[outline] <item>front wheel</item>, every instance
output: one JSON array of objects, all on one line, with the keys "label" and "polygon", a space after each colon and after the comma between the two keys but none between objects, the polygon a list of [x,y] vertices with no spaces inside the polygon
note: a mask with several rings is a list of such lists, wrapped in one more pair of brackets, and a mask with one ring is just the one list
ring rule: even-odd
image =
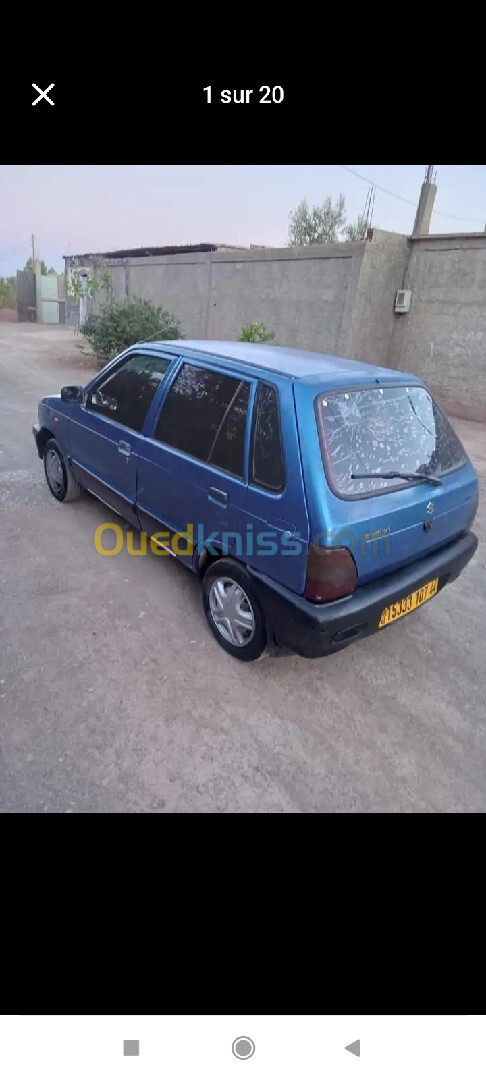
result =
[{"label": "front wheel", "polygon": [[258,659],[265,650],[267,640],[265,620],[251,577],[247,571],[232,559],[221,559],[209,567],[203,579],[203,607],[210,628],[218,643],[231,655],[239,660],[248,662]]},{"label": "front wheel", "polygon": [[47,483],[52,495],[60,502],[72,501],[80,496],[82,489],[75,479],[69,464],[56,440],[53,438],[48,440],[44,452],[44,466]]}]

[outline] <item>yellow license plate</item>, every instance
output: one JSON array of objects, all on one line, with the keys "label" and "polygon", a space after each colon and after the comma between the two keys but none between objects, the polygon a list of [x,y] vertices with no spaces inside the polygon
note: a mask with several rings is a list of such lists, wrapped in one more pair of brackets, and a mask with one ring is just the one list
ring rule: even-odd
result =
[{"label": "yellow license plate", "polygon": [[437,594],[439,585],[439,579],[435,579],[423,587],[407,597],[384,610],[380,619],[379,628],[382,628],[399,619],[405,616],[430,600]]}]

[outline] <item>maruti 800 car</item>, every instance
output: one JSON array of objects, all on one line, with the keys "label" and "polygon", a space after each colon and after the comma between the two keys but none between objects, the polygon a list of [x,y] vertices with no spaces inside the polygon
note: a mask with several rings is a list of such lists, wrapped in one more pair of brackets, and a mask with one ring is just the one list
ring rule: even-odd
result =
[{"label": "maruti 800 car", "polygon": [[40,402],[34,435],[51,493],[65,503],[86,489],[152,539],[152,550],[170,551],[201,577],[204,613],[217,642],[230,654],[243,661],[257,660],[270,640],[308,658],[334,653],[416,611],[459,575],[474,554],[478,541],[471,530],[478,504],[478,477],[461,443],[425,385],[412,375],[340,358],[282,348],[229,342],[187,341],[137,344],[116,358],[85,387],[67,387]]}]

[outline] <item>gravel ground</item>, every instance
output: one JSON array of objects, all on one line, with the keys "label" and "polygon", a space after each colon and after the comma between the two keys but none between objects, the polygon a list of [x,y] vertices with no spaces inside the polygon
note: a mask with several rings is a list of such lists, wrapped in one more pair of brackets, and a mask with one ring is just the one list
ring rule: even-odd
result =
[{"label": "gravel ground", "polygon": [[[0,436],[0,754],[0,809],[4,812],[486,812],[485,665],[483,618],[485,595],[485,500],[480,507],[476,530],[484,543],[461,578],[415,615],[333,657],[310,662],[293,656],[266,657],[255,665],[241,665],[222,652],[205,626],[197,579],[172,559],[129,557],[103,558],[94,551],[94,529],[112,515],[92,497],[63,507],[49,495],[31,433],[39,398],[66,383],[87,382],[91,364],[80,356],[69,329],[6,323],[0,324],[0,392],[3,412]],[[483,485],[486,472],[486,430],[475,423],[453,421],[481,474]]]}]

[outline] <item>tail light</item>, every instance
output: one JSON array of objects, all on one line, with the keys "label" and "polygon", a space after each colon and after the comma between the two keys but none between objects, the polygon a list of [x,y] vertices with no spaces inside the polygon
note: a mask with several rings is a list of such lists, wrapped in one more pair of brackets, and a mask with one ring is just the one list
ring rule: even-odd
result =
[{"label": "tail light", "polygon": [[315,603],[323,603],[333,601],[351,595],[356,588],[357,578],[357,569],[353,558],[348,548],[330,548],[315,546],[311,546],[308,552],[305,597]]}]

